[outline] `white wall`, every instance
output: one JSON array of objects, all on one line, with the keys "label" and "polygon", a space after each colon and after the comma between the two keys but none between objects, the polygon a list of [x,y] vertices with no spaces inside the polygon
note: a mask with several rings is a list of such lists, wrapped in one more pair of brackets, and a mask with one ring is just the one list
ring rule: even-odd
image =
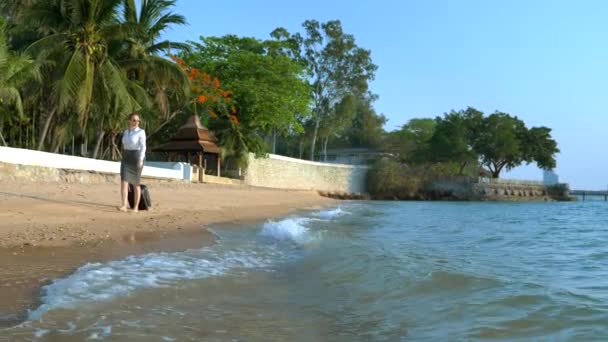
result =
[{"label": "white wall", "polygon": [[[0,147],[0,162],[16,164],[39,166],[63,169],[83,170],[119,174],[120,172],[120,163],[116,162],[93,159],[74,156],[57,154],[32,150],[6,147]],[[142,172],[142,176],[177,179],[184,179],[184,169],[164,168],[145,166]]]},{"label": "white wall", "polygon": [[149,167],[166,169],[177,170],[182,173],[182,180],[191,180],[193,175],[193,168],[190,164],[181,162],[170,162],[146,161],[144,165]]}]

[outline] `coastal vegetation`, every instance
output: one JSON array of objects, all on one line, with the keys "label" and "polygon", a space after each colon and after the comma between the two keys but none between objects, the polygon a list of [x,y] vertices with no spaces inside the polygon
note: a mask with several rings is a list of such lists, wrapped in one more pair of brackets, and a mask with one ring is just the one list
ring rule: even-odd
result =
[{"label": "coastal vegetation", "polygon": [[372,60],[372,52],[358,45],[354,36],[344,31],[339,20],[323,22],[308,20],[302,24],[302,32],[291,32],[278,27],[265,39],[230,34],[183,42],[162,39],[165,30],[187,24],[185,17],[175,11],[176,0],[142,0],[137,7],[135,0],[27,0],[0,4],[0,145],[114,160],[120,159],[119,140],[128,113],[140,111],[151,146],[166,142],[189,116],[195,115],[218,136],[225,168],[244,166],[249,153],[262,154],[269,152],[300,158],[327,160],[328,148],[364,148],[382,151],[383,158],[371,167],[369,187],[380,194],[391,188],[400,193],[415,194],[433,177],[463,176],[476,177],[482,174],[497,178],[502,172],[523,164],[535,163],[542,169],[553,169],[558,148],[547,127],[528,127],[516,116],[498,111],[487,115],[471,107],[434,118],[414,118],[398,129],[389,132],[384,129],[387,117],[375,111],[374,104],[379,97],[369,89],[378,67]]},{"label": "coastal vegetation", "polygon": [[412,119],[399,130],[389,133],[387,139],[388,148],[393,152],[393,157],[377,161],[372,167],[368,175],[368,188],[373,197],[380,198],[415,199],[432,197],[429,190],[435,180],[455,178],[476,180],[479,176],[499,178],[501,172],[525,164],[535,163],[541,169],[552,170],[556,165],[555,155],[559,152],[556,141],[550,135],[551,129],[543,126],[528,128],[523,121],[507,113],[497,111],[487,116],[475,108],[470,107],[463,110],[451,111],[434,119]]}]

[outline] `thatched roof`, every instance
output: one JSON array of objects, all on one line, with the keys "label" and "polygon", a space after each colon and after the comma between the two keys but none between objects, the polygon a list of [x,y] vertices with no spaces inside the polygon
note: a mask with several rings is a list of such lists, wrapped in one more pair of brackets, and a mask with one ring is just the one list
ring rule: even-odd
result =
[{"label": "thatched roof", "polygon": [[200,152],[217,154],[221,153],[219,147],[216,145],[217,139],[212,132],[201,124],[198,115],[192,115],[185,124],[178,129],[177,133],[173,136],[169,142],[160,146],[153,148],[152,151],[157,152],[182,152],[186,153],[191,152]]}]

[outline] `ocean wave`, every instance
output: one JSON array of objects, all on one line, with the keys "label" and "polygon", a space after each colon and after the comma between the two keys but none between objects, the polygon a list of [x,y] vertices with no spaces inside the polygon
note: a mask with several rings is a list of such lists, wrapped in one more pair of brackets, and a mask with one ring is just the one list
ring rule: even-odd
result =
[{"label": "ocean wave", "polygon": [[298,217],[296,218],[289,218],[278,221],[269,221],[264,224],[262,229],[260,235],[264,237],[279,241],[289,241],[301,246],[309,244],[318,241],[321,237],[319,232],[312,232],[306,224],[312,221],[310,218]]},{"label": "ocean wave", "polygon": [[316,217],[324,219],[331,219],[351,214],[350,212],[346,211],[339,207],[333,209],[321,211],[312,214]]},{"label": "ocean wave", "polygon": [[154,253],[130,257],[106,263],[90,263],[80,268],[74,273],[66,278],[58,279],[43,288],[42,305],[29,313],[29,320],[38,319],[51,309],[60,308],[73,308],[79,303],[91,301],[103,301],[127,294],[141,288],[149,288],[170,286],[182,280],[199,279],[226,274],[235,269],[246,268],[261,268],[269,266],[277,256],[268,246],[261,250],[251,248],[240,251],[223,250],[220,244],[214,246],[200,249],[177,253]]},{"label": "ocean wave", "polygon": [[463,291],[480,290],[499,287],[501,283],[500,279],[492,277],[484,277],[470,274],[445,271],[432,271],[423,279],[414,284],[409,290],[412,293],[419,295],[430,293],[438,293],[448,291]]}]

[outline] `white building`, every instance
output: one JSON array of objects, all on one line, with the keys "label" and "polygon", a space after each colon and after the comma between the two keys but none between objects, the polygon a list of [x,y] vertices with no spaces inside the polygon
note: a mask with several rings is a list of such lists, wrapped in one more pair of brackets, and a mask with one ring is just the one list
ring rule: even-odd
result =
[{"label": "white building", "polygon": [[543,183],[546,185],[554,185],[559,183],[559,179],[557,174],[551,170],[544,170],[543,173]]}]

